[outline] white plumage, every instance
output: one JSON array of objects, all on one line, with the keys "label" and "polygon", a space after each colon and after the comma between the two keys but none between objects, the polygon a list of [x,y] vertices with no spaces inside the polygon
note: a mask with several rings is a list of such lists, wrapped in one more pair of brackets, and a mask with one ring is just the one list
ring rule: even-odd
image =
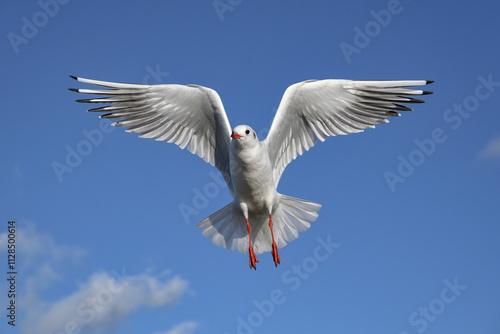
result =
[{"label": "white plumage", "polygon": [[214,90],[196,85],[177,85],[173,84],[145,85],[108,82],[72,77],[76,80],[106,89],[70,89],[79,93],[102,95],[106,97],[77,100],[78,102],[110,104],[89,111],[106,112],[101,118],[118,119],[113,125],[125,127],[127,132],[138,133],[140,137],[175,143],[182,149],[186,148],[217,168],[223,176],[234,201],[200,222],[198,226],[203,228],[203,235],[211,239],[218,246],[250,254],[250,267],[255,268],[256,254],[272,251],[276,266],[280,261],[277,249],[298,238],[299,232],[305,232],[318,216],[319,204],[279,194],[276,190],[283,171],[290,162],[313,146],[318,140],[323,141],[329,136],[342,135],[359,132],[376,124],[388,122],[387,118],[400,115],[398,111],[412,110],[401,104],[423,102],[410,96],[428,94],[432,92],[407,88],[425,85],[432,82],[424,80],[396,81],[308,80],[290,86],[285,92],[267,137],[260,142],[254,130],[246,125],[239,125],[232,130],[219,96]]}]

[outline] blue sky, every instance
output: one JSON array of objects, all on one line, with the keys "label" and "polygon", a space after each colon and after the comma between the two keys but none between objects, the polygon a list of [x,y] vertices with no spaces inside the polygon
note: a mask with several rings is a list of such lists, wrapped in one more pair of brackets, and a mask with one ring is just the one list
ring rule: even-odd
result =
[{"label": "blue sky", "polygon": [[[234,0],[178,2],[84,1],[0,2],[1,27],[3,114],[0,207],[0,253],[7,257],[7,221],[15,219],[17,227],[17,327],[8,326],[4,305],[0,325],[3,333],[293,333],[500,333],[500,242],[500,114],[500,82],[498,37],[500,4],[425,0],[328,2],[324,1],[255,2]],[[263,139],[284,91],[291,84],[308,79],[331,78],[365,80],[429,79],[437,81],[427,88],[436,92],[401,117],[360,134],[330,138],[288,165],[278,188],[280,193],[322,203],[319,219],[299,239],[280,250],[281,265],[275,269],[270,252],[260,255],[257,271],[249,270],[247,255],[219,248],[203,237],[196,224],[231,201],[229,193],[214,180],[215,168],[174,145],[143,139],[103,122],[74,100],[80,97],[66,88],[87,86],[69,79],[68,75],[120,82],[198,84],[215,89],[220,94],[232,126],[249,123]],[[6,281],[1,280],[0,304],[8,304]],[[178,208],[192,206],[197,212],[186,218]],[[6,260],[2,261],[2,275],[7,276]],[[66,165],[63,174],[53,167]]]}]

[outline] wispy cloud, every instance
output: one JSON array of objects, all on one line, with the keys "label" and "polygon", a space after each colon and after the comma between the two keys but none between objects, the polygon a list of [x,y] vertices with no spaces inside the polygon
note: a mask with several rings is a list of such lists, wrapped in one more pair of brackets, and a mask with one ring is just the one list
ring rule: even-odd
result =
[{"label": "wispy cloud", "polygon": [[[58,298],[46,300],[44,291],[55,284],[63,284],[64,289],[71,288],[71,282],[65,282],[65,275],[71,268],[68,264],[77,264],[86,254],[85,250],[75,247],[58,244],[49,234],[38,232],[33,223],[28,223],[26,227],[18,227],[16,231],[16,240],[19,250],[22,263],[18,263],[19,272],[23,272],[22,298],[19,302],[25,312],[24,320],[20,325],[23,333],[38,334],[69,332],[109,333],[123,319],[142,307],[161,307],[175,304],[188,290],[189,284],[186,280],[167,271],[158,274],[148,271],[131,276],[124,268],[118,270],[100,271],[92,274],[72,290]],[[176,333],[190,334],[196,323],[186,322],[172,329]],[[0,233],[0,255],[7,249],[7,233]]]},{"label": "wispy cloud", "polygon": [[126,275],[123,271],[119,273],[115,271],[111,274],[106,272],[95,273],[73,293],[53,303],[38,321],[32,321],[32,327],[28,332],[38,334],[63,331],[67,328],[71,328],[76,332],[79,328],[84,332],[102,333],[107,332],[128,315],[142,306],[157,307],[174,304],[188,288],[188,282],[177,276],[171,278],[155,277],[145,273],[133,276]]},{"label": "wispy cloud", "polygon": [[487,144],[485,148],[481,150],[478,156],[479,158],[484,159],[493,159],[500,158],[500,137],[493,139]]},{"label": "wispy cloud", "polygon": [[50,234],[38,232],[34,223],[28,223],[26,226],[18,230],[17,237],[17,242],[19,245],[23,245],[19,250],[22,254],[23,261],[22,264],[25,267],[32,267],[36,264],[52,262],[70,261],[74,263],[82,259],[87,253],[84,249],[73,246],[61,245],[55,242]]},{"label": "wispy cloud", "polygon": [[19,165],[17,163],[12,166],[12,175],[16,178],[20,180],[23,179],[23,173]]},{"label": "wispy cloud", "polygon": [[156,332],[153,334],[192,334],[194,330],[198,327],[197,323],[193,321],[187,321],[179,324],[175,326],[171,329],[165,332]]},{"label": "wispy cloud", "polygon": [[[18,272],[23,272],[25,282],[24,286],[27,290],[24,295],[41,291],[54,282],[62,281],[63,278],[60,272],[68,262],[76,264],[85,257],[87,252],[83,249],[74,246],[58,245],[49,234],[37,231],[34,223],[30,222],[24,222],[22,228],[16,228],[16,244],[19,246],[16,248],[17,258],[22,260],[20,263],[19,259],[16,264]],[[7,251],[7,233],[5,232],[0,234],[0,253]]]}]

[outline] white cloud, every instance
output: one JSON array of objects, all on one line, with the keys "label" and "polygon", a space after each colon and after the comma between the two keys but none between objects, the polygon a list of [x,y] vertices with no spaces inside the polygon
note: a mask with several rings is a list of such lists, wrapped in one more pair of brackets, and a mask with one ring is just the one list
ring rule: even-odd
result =
[{"label": "white cloud", "polygon": [[198,326],[196,322],[192,321],[188,321],[180,324],[167,331],[162,333],[161,332],[157,332],[154,334],[191,334],[197,327]]},{"label": "white cloud", "polygon": [[[39,233],[33,223],[28,222],[23,224],[21,229],[17,223],[16,234],[16,244],[20,245],[17,250],[23,260],[22,265],[24,267],[32,267],[41,263],[45,263],[45,261],[56,262],[67,260],[74,262],[78,261],[85,256],[86,252],[82,249],[72,246],[58,245],[49,234],[43,233]],[[7,240],[7,233],[2,233],[0,236],[0,251],[4,251],[8,248],[6,246]]]},{"label": "white cloud", "polygon": [[[18,272],[24,272],[27,290],[27,294],[33,293],[35,290],[39,291],[44,289],[52,283],[63,280],[62,275],[58,272],[64,261],[69,261],[73,263],[78,263],[86,254],[85,250],[72,246],[58,245],[49,234],[38,232],[34,224],[30,222],[24,222],[20,225],[17,221],[15,234],[16,246],[16,257],[21,260],[16,261],[16,268]],[[7,251],[7,232],[0,234],[0,254]]]},{"label": "white cloud", "polygon": [[40,319],[31,323],[30,333],[71,332],[80,330],[96,333],[106,332],[121,320],[141,306],[157,307],[174,304],[188,288],[188,282],[177,276],[167,279],[144,274],[129,276],[122,270],[121,274],[115,271],[111,273],[103,272],[92,275],[85,284],[82,284],[76,292],[52,304]]},{"label": "white cloud", "polygon": [[[69,272],[68,262],[75,264],[87,253],[83,250],[72,246],[59,245],[49,234],[37,232],[34,224],[28,223],[26,228],[23,224],[17,224],[16,239],[17,250],[22,261],[16,263],[18,271],[23,273],[23,282],[19,302],[25,312],[24,321],[19,324],[23,333],[38,334],[75,332],[108,333],[122,320],[141,307],[161,307],[175,304],[188,290],[188,282],[180,277],[170,274],[167,270],[157,275],[149,271],[136,275],[128,275],[124,269],[97,272],[91,275],[73,290],[54,299],[50,294],[42,292],[55,283],[60,284],[63,289],[71,288],[71,282],[66,282],[64,273]],[[7,250],[7,233],[0,233],[0,255]],[[190,324],[179,328],[185,331],[180,333],[189,333]],[[45,300],[42,295],[47,296],[50,300]]]},{"label": "white cloud", "polygon": [[485,159],[500,158],[500,138],[496,138],[496,139],[491,140],[483,150],[479,153],[479,157]]}]

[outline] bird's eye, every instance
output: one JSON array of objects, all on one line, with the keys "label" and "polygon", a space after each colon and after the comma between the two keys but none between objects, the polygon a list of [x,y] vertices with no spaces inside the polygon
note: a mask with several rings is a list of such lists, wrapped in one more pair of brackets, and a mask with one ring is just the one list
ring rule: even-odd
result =
[{"label": "bird's eye", "polygon": [[247,135],[251,132],[247,129],[245,132]]}]

